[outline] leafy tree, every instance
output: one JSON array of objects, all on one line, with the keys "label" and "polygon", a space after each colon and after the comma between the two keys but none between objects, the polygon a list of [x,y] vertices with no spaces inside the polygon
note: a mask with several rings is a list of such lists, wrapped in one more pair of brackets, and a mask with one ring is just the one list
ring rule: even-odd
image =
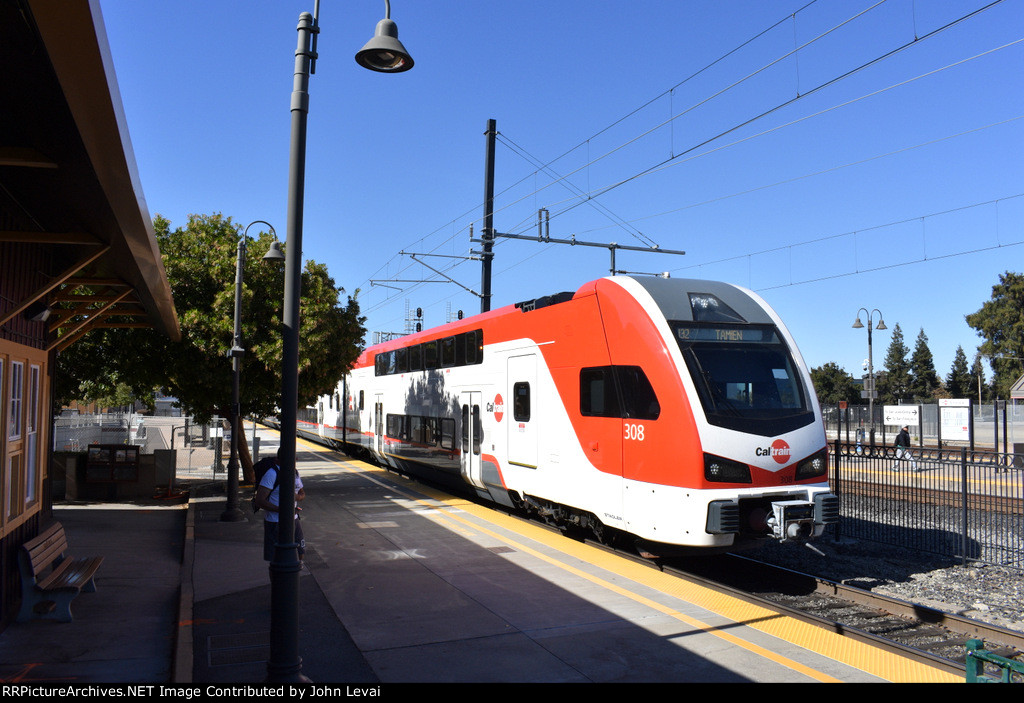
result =
[{"label": "leafy tree", "polygon": [[[157,215],[153,224],[179,317],[182,339],[176,343],[152,330],[118,329],[96,330],[61,354],[58,360],[59,399],[90,399],[110,394],[119,383],[145,398],[157,388],[176,398],[184,409],[202,423],[214,416],[230,417],[233,369],[227,353],[232,348],[236,255],[242,229],[227,217],[216,215],[191,215],[185,227],[172,230],[169,221]],[[257,239],[248,236],[242,295],[242,348],[240,402],[243,415],[265,416],[276,412],[281,387],[282,321],[284,269],[261,261],[274,239],[262,231]],[[330,392],[358,355],[364,331],[358,305],[351,296],[342,305],[338,290],[323,264],[308,261],[303,271],[300,328],[299,405],[313,402],[318,395]],[[240,459],[250,479],[251,457],[243,444]]]},{"label": "leafy tree", "polygon": [[860,394],[854,378],[835,362],[830,362],[811,370],[811,378],[820,403],[825,404],[836,404],[842,401],[854,402],[859,400]]},{"label": "leafy tree", "polygon": [[974,378],[968,365],[967,358],[963,350],[962,346],[958,346],[955,355],[949,374],[947,375],[945,384],[948,394],[953,398],[966,398],[970,397]]},{"label": "leafy tree", "polygon": [[905,345],[902,331],[898,322],[893,328],[891,341],[883,363],[884,371],[878,383],[878,390],[879,400],[883,403],[893,404],[910,396],[911,383],[910,364],[908,360],[909,349]]},{"label": "leafy tree", "polygon": [[910,360],[911,385],[910,390],[913,397],[921,401],[930,401],[934,399],[935,394],[941,387],[941,383],[935,369],[933,356],[928,346],[928,339],[922,327],[916,340],[915,347]]},{"label": "leafy tree", "polygon": [[993,386],[999,397],[1008,398],[1011,385],[1024,373],[1024,275],[1005,271],[993,289],[991,300],[984,303],[979,311],[966,316],[966,322],[986,340],[979,346],[979,354],[990,358],[995,375]]}]

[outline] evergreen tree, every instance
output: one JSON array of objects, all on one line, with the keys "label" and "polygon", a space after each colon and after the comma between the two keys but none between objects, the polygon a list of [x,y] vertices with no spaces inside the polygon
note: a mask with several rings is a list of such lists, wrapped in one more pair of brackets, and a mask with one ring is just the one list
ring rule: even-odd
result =
[{"label": "evergreen tree", "polygon": [[966,356],[963,350],[962,346],[958,346],[955,355],[950,371],[946,378],[946,389],[951,398],[966,398],[970,397],[973,379]]},{"label": "evergreen tree", "polygon": [[928,339],[922,327],[918,335],[910,362],[911,384],[911,393],[913,398],[921,402],[933,402],[936,391],[940,389],[941,383],[935,370],[933,356],[928,346]]},{"label": "evergreen tree", "polygon": [[891,341],[883,363],[884,372],[880,377],[878,383],[878,393],[879,401],[886,404],[895,404],[900,400],[909,399],[911,391],[911,382],[910,363],[908,359],[909,350],[905,344],[903,334],[898,322],[893,328]]}]

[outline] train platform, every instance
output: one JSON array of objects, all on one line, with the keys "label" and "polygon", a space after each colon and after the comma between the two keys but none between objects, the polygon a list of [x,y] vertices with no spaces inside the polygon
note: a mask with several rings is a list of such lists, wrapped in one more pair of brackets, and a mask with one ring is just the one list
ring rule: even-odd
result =
[{"label": "train platform", "polygon": [[[804,682],[956,682],[962,679],[697,586],[466,501],[441,494],[370,465],[300,442],[299,469],[308,493],[301,513],[308,550],[299,580],[299,645],[304,675],[316,684],[343,683],[371,693],[397,683]],[[31,685],[117,683],[204,685],[266,682],[270,635],[270,577],[262,555],[262,517],[249,512],[243,522],[221,522],[224,498],[196,487],[187,505],[71,505],[55,508],[75,555],[104,555],[95,593],[83,593],[72,603],[73,623],[38,621],[11,624],[0,635],[0,683]]]}]

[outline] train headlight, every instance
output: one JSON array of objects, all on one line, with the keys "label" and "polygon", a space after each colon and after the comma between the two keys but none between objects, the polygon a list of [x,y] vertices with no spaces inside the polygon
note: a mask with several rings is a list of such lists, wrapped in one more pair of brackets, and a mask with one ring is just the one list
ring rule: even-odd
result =
[{"label": "train headlight", "polygon": [[799,463],[796,469],[795,479],[799,480],[826,475],[828,464],[828,456],[826,450],[822,450]]},{"label": "train headlight", "polygon": [[706,480],[710,482],[735,483],[752,483],[749,466],[743,463],[704,453],[704,475]]}]

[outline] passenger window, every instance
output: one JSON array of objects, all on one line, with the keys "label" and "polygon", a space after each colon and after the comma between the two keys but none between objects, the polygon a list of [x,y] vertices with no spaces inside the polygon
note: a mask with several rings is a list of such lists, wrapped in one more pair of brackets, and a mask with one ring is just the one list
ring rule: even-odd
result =
[{"label": "passenger window", "polygon": [[480,409],[479,405],[473,405],[472,415],[473,427],[473,454],[478,456],[481,452],[482,434],[483,434]]},{"label": "passenger window", "polygon": [[455,337],[449,337],[441,340],[441,367],[450,367],[455,365]]},{"label": "passenger window", "polygon": [[453,450],[455,447],[455,421],[451,418],[441,418],[441,437],[440,444],[443,449]]},{"label": "passenger window", "polygon": [[642,369],[637,366],[616,366],[615,370],[622,397],[623,416],[627,418],[650,420],[656,420],[660,414],[660,405],[651,384]]},{"label": "passenger window", "polygon": [[580,413],[585,416],[656,420],[660,414],[660,405],[653,389],[643,370],[637,366],[609,366],[582,369],[580,375]]},{"label": "passenger window", "polygon": [[530,384],[526,382],[519,382],[514,384],[513,389],[513,416],[516,422],[526,422],[530,420],[531,414],[531,401]]},{"label": "passenger window", "polygon": [[602,417],[621,417],[616,387],[612,375],[612,367],[581,368],[580,377],[580,411],[583,416]]},{"label": "passenger window", "polygon": [[419,371],[423,370],[423,345],[416,345],[409,348],[409,371]]},{"label": "passenger window", "polygon": [[438,344],[436,340],[424,344],[424,366],[426,370],[433,370],[439,368],[438,348]]}]

